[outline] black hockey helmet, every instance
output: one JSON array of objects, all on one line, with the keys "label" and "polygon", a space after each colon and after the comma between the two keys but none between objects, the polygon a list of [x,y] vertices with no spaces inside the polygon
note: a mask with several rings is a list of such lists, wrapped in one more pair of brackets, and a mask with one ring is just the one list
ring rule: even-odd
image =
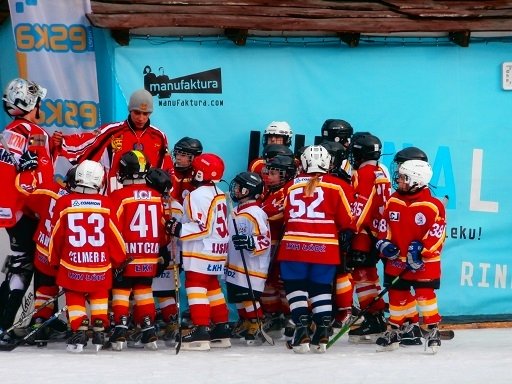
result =
[{"label": "black hockey helmet", "polygon": [[397,174],[398,174],[398,170],[401,164],[408,160],[420,160],[428,162],[428,158],[425,152],[420,149],[416,147],[406,147],[396,153],[391,164],[390,172],[394,179]]},{"label": "black hockey helmet", "polygon": [[262,156],[265,160],[267,162],[273,158],[278,155],[282,155],[287,156],[293,158],[294,155],[292,151],[288,146],[280,144],[269,144],[264,147],[263,151]]},{"label": "black hockey helmet", "polygon": [[258,199],[261,195],[263,191],[263,181],[260,175],[256,173],[252,172],[241,172],[231,181],[229,190],[231,198],[234,202],[239,202],[243,200]]},{"label": "black hockey helmet", "polygon": [[351,164],[354,169],[358,169],[361,164],[366,161],[371,160],[379,160],[381,155],[382,144],[379,138],[375,136],[368,132],[356,132],[352,137],[351,143],[349,147],[349,159]]},{"label": "black hockey helmet", "polygon": [[321,134],[323,139],[329,141],[339,142],[344,145],[349,142],[352,135],[354,131],[352,126],[347,121],[339,119],[327,119],[323,124],[321,130]]},{"label": "black hockey helmet", "polygon": [[[175,169],[182,172],[187,170],[191,168],[192,160],[203,152],[203,148],[202,144],[198,139],[187,137],[183,137],[174,145],[173,152],[174,161]],[[176,160],[176,155],[178,153],[188,155],[188,161],[186,165],[180,165]]]},{"label": "black hockey helmet", "polygon": [[348,152],[346,148],[339,142],[329,141],[325,141],[320,144],[328,151],[331,156],[331,170],[339,168],[342,164],[344,160],[348,158]]},{"label": "black hockey helmet", "polygon": [[150,166],[149,162],[143,152],[136,150],[131,150],[131,151],[124,153],[121,157],[119,164],[119,169],[117,173],[117,179],[121,182],[128,179],[134,180],[144,178]]},{"label": "black hockey helmet", "polygon": [[[265,185],[270,191],[274,191],[280,188],[288,181],[294,178],[296,174],[297,170],[295,159],[291,157],[282,155],[277,155],[266,163],[263,174],[264,174],[264,181]],[[269,170],[275,170],[279,171],[280,175],[280,183],[270,183],[266,176]]]},{"label": "black hockey helmet", "polygon": [[77,187],[76,180],[75,181],[76,170],[78,166],[78,164],[76,164],[69,168],[65,176],[64,183],[65,183],[65,187],[67,191],[70,191]]},{"label": "black hockey helmet", "polygon": [[172,182],[170,177],[168,173],[163,170],[159,168],[150,168],[146,174],[145,179],[147,185],[157,191],[163,196],[168,196],[172,188]]}]

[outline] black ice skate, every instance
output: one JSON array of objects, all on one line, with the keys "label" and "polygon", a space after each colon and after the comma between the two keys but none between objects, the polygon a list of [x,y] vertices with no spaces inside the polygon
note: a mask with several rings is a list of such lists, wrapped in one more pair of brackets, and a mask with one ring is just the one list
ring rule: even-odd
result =
[{"label": "black ice skate", "polygon": [[428,326],[428,332],[425,336],[425,348],[426,352],[428,347],[429,348],[431,352],[435,354],[438,350],[441,345],[441,339],[439,329],[436,323]]},{"label": "black ice skate", "polygon": [[164,332],[162,338],[167,346],[172,346],[175,342],[179,329],[179,324],[177,315],[175,315],[171,317],[169,322],[165,325]]},{"label": "black ice skate", "polygon": [[392,351],[398,349],[400,345],[400,331],[397,327],[392,327],[381,336],[376,339],[377,348],[377,352]]},{"label": "black ice skate", "polygon": [[83,319],[81,324],[78,328],[67,341],[67,345],[66,350],[73,353],[81,353],[86,345],[87,345],[88,337],[87,333],[89,324],[89,319]]},{"label": "black ice skate", "polygon": [[158,340],[155,327],[148,316],[143,318],[143,323],[141,329],[141,342],[145,349],[154,350],[158,350],[157,344],[157,340]]},{"label": "black ice skate", "polygon": [[49,340],[51,329],[48,327],[41,327],[45,320],[46,319],[40,318],[36,318],[31,321],[31,325],[29,329],[29,333],[34,330],[38,330],[30,337],[25,341],[29,345],[36,345],[39,347],[46,347]]},{"label": "black ice skate", "polygon": [[116,324],[113,332],[109,339],[112,347],[112,350],[116,351],[120,351],[126,348],[127,344],[128,320],[126,316],[121,316],[119,324]]},{"label": "black ice skate", "polygon": [[400,329],[400,345],[406,346],[423,345],[422,338],[422,333],[418,323],[413,323],[405,322]]},{"label": "black ice skate", "polygon": [[327,344],[329,340],[329,335],[331,328],[330,324],[331,324],[331,316],[324,316],[321,321],[321,322],[316,324],[316,328],[311,340],[310,347],[311,351],[318,353],[326,353]]},{"label": "black ice skate", "polygon": [[284,327],[286,323],[286,319],[284,318],[283,314],[279,313],[272,313],[266,315],[263,323],[263,330],[268,333],[271,337],[275,338],[279,338],[282,336]]},{"label": "black ice skate", "polygon": [[188,350],[203,351],[210,350],[210,336],[207,326],[192,326],[191,328],[187,328],[182,330],[182,339],[181,350]]},{"label": "black ice skate", "polygon": [[226,323],[218,323],[214,325],[210,332],[210,348],[227,348],[231,347],[230,337],[231,335],[231,330],[229,325],[226,321]]},{"label": "black ice skate", "polygon": [[103,346],[105,343],[105,337],[104,333],[105,329],[102,321],[97,319],[94,323],[93,328],[93,334],[92,343],[95,348],[96,352],[97,352],[104,347]]},{"label": "black ice skate", "polygon": [[363,322],[356,328],[350,330],[348,334],[349,336],[349,342],[356,343],[374,343],[378,337],[382,335],[382,333],[386,331],[386,321],[383,313],[380,312],[375,314],[365,314]]},{"label": "black ice skate", "polygon": [[309,352],[310,348],[310,342],[311,340],[309,334],[309,315],[303,315],[299,317],[299,323],[296,324],[292,342],[291,345],[294,352],[301,354]]}]

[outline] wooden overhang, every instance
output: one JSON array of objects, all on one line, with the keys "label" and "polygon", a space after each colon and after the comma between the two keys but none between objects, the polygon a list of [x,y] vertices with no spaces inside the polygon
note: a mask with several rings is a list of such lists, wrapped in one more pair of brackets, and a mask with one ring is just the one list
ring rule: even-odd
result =
[{"label": "wooden overhang", "polygon": [[[220,30],[238,45],[244,45],[248,34],[269,31],[287,33],[304,33],[335,34],[350,46],[358,46],[360,34],[407,34],[444,33],[455,43],[461,46],[468,46],[471,34],[483,32],[494,33],[512,33],[512,1],[488,0],[490,1],[452,0],[437,1],[429,0],[352,1],[296,0],[233,0],[229,1],[219,0],[91,0],[91,12],[87,16],[93,26],[111,30],[114,37],[120,44],[128,44],[131,30],[138,29],[167,28],[201,28]],[[6,14],[4,5],[8,0],[0,0],[0,18]]]}]

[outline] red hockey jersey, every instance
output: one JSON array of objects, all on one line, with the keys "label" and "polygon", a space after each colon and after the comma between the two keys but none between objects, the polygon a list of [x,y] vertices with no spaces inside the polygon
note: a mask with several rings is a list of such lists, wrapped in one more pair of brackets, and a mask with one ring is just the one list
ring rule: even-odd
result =
[{"label": "red hockey jersey", "polygon": [[123,188],[112,192],[110,196],[119,224],[120,231],[126,244],[127,259],[131,260],[124,270],[123,276],[142,277],[154,277],[156,273],[160,246],[164,246],[168,243],[165,231],[165,223],[164,208],[161,195],[156,191],[143,184],[123,185]]},{"label": "red hockey jersey", "polygon": [[388,201],[384,213],[382,222],[380,226],[379,238],[389,240],[401,249],[399,259],[386,262],[385,267],[385,273],[394,276],[399,275],[404,268],[409,244],[413,241],[420,241],[424,247],[421,254],[424,264],[424,268],[406,273],[402,279],[416,281],[437,279],[441,278],[441,266],[440,257],[445,238],[446,223],[445,208],[440,200],[432,196],[430,190],[426,188],[413,195],[402,195],[395,192]]},{"label": "red hockey jersey", "polygon": [[352,217],[349,196],[353,193],[346,184],[334,176],[326,174],[319,177],[318,184],[314,189],[311,196],[306,196],[305,189],[312,176],[308,175],[300,175],[285,186],[284,191],[286,196],[284,210],[285,232],[278,251],[278,261],[295,261],[319,264],[340,264],[338,236],[339,231],[349,228]]},{"label": "red hockey jersey", "polygon": [[264,197],[262,202],[261,207],[266,214],[267,214],[270,226],[272,245],[276,245],[279,241],[283,234],[284,216],[284,204],[285,196],[282,187],[279,190],[267,193]]},{"label": "red hockey jersey", "polygon": [[95,194],[81,194],[73,192],[58,199],[55,208],[53,222],[53,228],[49,246],[50,264],[58,269],[56,283],[66,289],[81,292],[92,292],[112,288],[112,269],[122,265],[126,258],[126,251],[124,242],[118,229],[116,217],[109,198],[103,195]]}]

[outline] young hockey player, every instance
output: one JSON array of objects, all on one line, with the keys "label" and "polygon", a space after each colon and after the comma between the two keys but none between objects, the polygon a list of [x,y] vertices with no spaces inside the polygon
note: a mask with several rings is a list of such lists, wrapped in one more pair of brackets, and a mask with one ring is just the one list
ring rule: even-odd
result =
[{"label": "young hockey player", "polygon": [[[110,192],[121,187],[116,178],[121,156],[131,150],[138,150],[145,153],[151,165],[172,173],[172,159],[169,153],[167,137],[160,129],[150,124],[150,116],[153,111],[153,97],[146,89],[139,89],[131,94],[128,105],[129,115],[125,121],[107,124],[101,127],[95,135],[84,137],[84,142],[77,146],[63,146],[61,150],[69,160],[77,159],[80,163],[83,159],[98,161],[105,166],[108,176],[107,181],[108,187],[107,191]],[[65,137],[61,144],[67,144]]]},{"label": "young hockey player", "polygon": [[6,228],[10,241],[10,251],[5,263],[6,280],[0,285],[0,343],[9,343],[12,336],[1,331],[11,327],[26,291],[32,278],[35,247],[33,236],[38,222],[28,215],[23,215],[22,208],[25,196],[34,190],[38,185],[51,181],[53,177],[53,164],[48,134],[36,123],[39,118],[41,100],[45,97],[47,90],[34,82],[19,78],[14,78],[6,87],[2,98],[4,109],[13,121],[7,125],[2,133],[2,140],[0,144],[0,172],[3,181],[2,192],[0,196],[0,228]]},{"label": "young hockey player", "polygon": [[[395,350],[400,345],[422,345],[421,337],[425,334],[426,344],[434,353],[441,344],[438,327],[441,318],[439,314],[435,290],[440,288],[441,268],[441,253],[445,238],[446,221],[445,208],[441,201],[431,195],[428,185],[432,176],[432,169],[425,160],[407,160],[401,164],[393,180],[395,191],[386,205],[383,217],[383,224],[379,226],[379,240],[376,246],[385,261],[385,284],[390,284],[393,279],[400,275],[399,280],[389,288],[389,306],[390,316],[388,320],[389,329],[383,336],[377,339],[378,351]],[[423,332],[420,328],[419,320],[420,314],[423,320]],[[402,274],[405,268],[408,271]]]},{"label": "young hockey player", "polygon": [[[38,311],[34,318],[30,319],[32,328],[39,328],[43,322],[49,319],[53,314],[55,310],[55,302],[38,309],[48,300],[57,295],[59,288],[55,281],[57,270],[50,265],[48,248],[52,229],[51,223],[52,223],[55,206],[59,197],[68,194],[71,189],[75,187],[75,179],[76,165],[68,170],[65,180],[65,185],[61,185],[54,181],[45,184],[41,184],[37,189],[26,197],[25,201],[24,210],[29,214],[33,215],[38,218],[38,225],[33,239],[36,244],[36,248],[34,260],[34,287],[35,295],[34,308]],[[35,342],[40,346],[45,345],[48,340],[50,333],[50,327],[43,327],[41,331],[36,333],[31,341]],[[67,329],[67,325],[59,321],[55,320],[49,325],[54,329],[64,333]]]},{"label": "young hockey player", "polygon": [[113,284],[112,295],[112,308],[114,313],[115,329],[109,340],[114,350],[121,350],[127,345],[126,338],[129,314],[130,298],[132,292],[135,304],[132,317],[134,324],[140,327],[141,331],[140,343],[146,348],[152,350],[157,350],[157,339],[155,327],[155,308],[152,290],[152,282],[157,273],[157,265],[161,248],[167,246],[167,236],[165,230],[165,220],[161,194],[146,185],[146,175],[150,165],[143,152],[137,150],[133,150],[124,154],[120,160],[117,177],[123,188],[112,192],[110,196],[119,222],[119,228],[126,244],[126,252],[129,262],[115,280]]},{"label": "young hockey player", "polygon": [[[173,218],[166,223],[167,231],[170,235],[179,237],[182,243],[182,262],[185,273],[185,284],[190,310],[192,328],[184,329],[182,337],[182,350],[208,350],[212,347],[230,347],[230,331],[228,323],[228,310],[219,281],[219,275],[223,275],[223,270],[226,259],[229,240],[226,199],[224,193],[216,187],[216,183],[220,181],[224,172],[224,163],[221,158],[214,154],[204,153],[195,158],[192,163],[194,174],[193,183],[198,187],[185,197],[183,224],[179,222],[177,218]],[[207,329],[212,322],[212,330]]]},{"label": "young hockey player", "polygon": [[260,298],[264,288],[270,261],[270,230],[267,215],[259,206],[257,201],[263,190],[263,181],[258,174],[249,172],[242,172],[235,177],[230,184],[230,198],[239,205],[232,211],[228,225],[231,239],[228,250],[228,258],[225,270],[228,301],[236,305],[241,322],[237,333],[243,335],[247,344],[252,345],[258,343],[263,313],[261,309]]},{"label": "young hockey player", "polygon": [[296,176],[296,170],[295,159],[289,156],[283,155],[277,155],[268,161],[263,171],[263,176],[265,191],[262,201],[261,207],[268,217],[270,226],[272,246],[271,253],[271,258],[268,277],[265,283],[265,288],[261,298],[262,309],[265,315],[265,320],[264,329],[276,337],[280,337],[283,329],[287,323],[286,318],[289,317],[289,308],[282,281],[280,277],[279,264],[276,259],[277,249],[283,233],[284,221],[283,217],[284,203],[285,196],[283,190],[285,184]]},{"label": "young hockey player", "polygon": [[343,145],[347,150],[350,144],[350,140],[354,132],[353,128],[350,123],[344,120],[338,119],[326,119],[321,128],[321,134],[323,141],[327,141],[339,143]]},{"label": "young hockey player", "polygon": [[[78,165],[75,176],[75,184],[68,195],[62,196],[57,200],[52,223],[53,229],[49,245],[50,266],[58,267],[56,283],[65,290],[65,296],[72,335],[67,342],[67,350],[71,352],[81,352],[88,342],[87,332],[91,323],[93,328],[93,343],[98,351],[103,346],[104,338],[103,332],[109,323],[108,314],[108,302],[109,292],[112,286],[112,269],[121,266],[126,258],[125,244],[118,229],[115,213],[109,198],[99,193],[104,186],[105,172],[102,165],[93,161],[86,160]],[[89,303],[90,319],[86,311],[86,299]]]},{"label": "young hockey player", "polygon": [[[179,300],[179,282],[176,288],[176,276],[179,280],[179,268],[181,262],[180,255],[181,247],[178,240],[173,238],[165,249],[160,250],[161,254],[168,254],[159,260],[157,275],[153,280],[152,286],[153,296],[158,304],[160,324],[159,323],[160,334],[166,345],[170,346],[174,343],[178,332],[179,324],[179,317],[177,301]],[[151,168],[146,175],[146,184],[157,191],[162,195],[162,199],[166,220],[175,217],[181,222],[183,214],[183,208],[181,204],[170,196],[173,188],[170,177],[167,172],[157,168]]]},{"label": "young hockey player", "polygon": [[[290,308],[292,319],[295,324],[295,331],[290,345],[295,353],[306,353],[311,349],[315,352],[322,353],[326,351],[329,329],[332,319],[332,288],[336,267],[340,262],[338,232],[349,229],[351,220],[350,202],[346,195],[345,188],[336,177],[327,174],[330,164],[330,155],[323,146],[311,146],[306,148],[301,157],[304,173],[295,178],[285,186],[286,199],[284,209],[285,231],[279,247],[278,258]],[[310,333],[311,320],[315,325],[315,331],[311,337]]]},{"label": "young hockey player", "polygon": [[[367,132],[360,132],[353,135],[349,150],[349,158],[353,168],[352,179],[352,184],[355,194],[355,199],[352,210],[353,216],[352,229],[355,233],[347,257],[347,266],[352,269],[351,273],[360,308],[366,308],[378,295],[381,288],[377,269],[378,255],[375,249],[376,238],[378,233],[378,227],[384,207],[390,195],[390,182],[379,162],[382,147],[380,139]],[[372,305],[360,326],[349,331],[349,341],[356,343],[372,343],[387,329],[384,314],[385,304],[384,299],[380,299]]]},{"label": "young hockey player", "polygon": [[173,186],[171,194],[174,199],[181,204],[183,203],[184,197],[194,189],[192,182],[193,175],[192,174],[192,162],[194,158],[202,153],[203,147],[200,141],[196,139],[188,137],[183,137],[174,145],[173,154],[174,163]]},{"label": "young hockey player", "polygon": [[[289,124],[285,121],[273,121],[268,125],[264,131],[262,142],[263,148],[262,156],[253,160],[249,165],[248,171],[258,173],[261,177],[263,168],[268,157],[265,153],[265,149],[270,145],[282,145],[286,147],[290,150],[290,155],[293,156],[291,149],[293,133]],[[281,155],[286,153],[280,152]]]}]

